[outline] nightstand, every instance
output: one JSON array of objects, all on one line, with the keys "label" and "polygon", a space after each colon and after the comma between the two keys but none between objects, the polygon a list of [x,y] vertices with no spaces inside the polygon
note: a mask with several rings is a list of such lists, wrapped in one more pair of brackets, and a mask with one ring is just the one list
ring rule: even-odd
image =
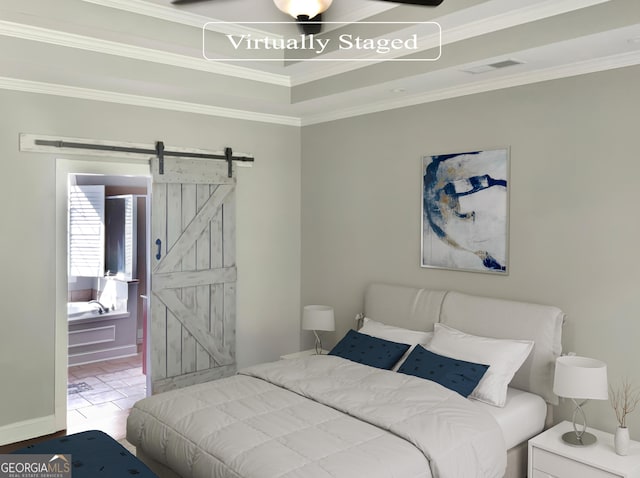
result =
[{"label": "nightstand", "polygon": [[[306,350],[299,352],[283,355],[279,358],[282,359],[294,359],[308,356],[315,355],[316,353],[315,349],[308,349],[310,350]],[[320,354],[324,355],[328,354],[328,350],[322,350]]]},{"label": "nightstand", "polygon": [[589,428],[588,431],[596,436],[598,441],[593,445],[582,448],[571,446],[564,443],[561,438],[562,434],[573,429],[572,422],[564,421],[528,441],[528,478],[640,478],[640,442],[631,441],[628,456],[619,456],[614,451],[612,434]]}]

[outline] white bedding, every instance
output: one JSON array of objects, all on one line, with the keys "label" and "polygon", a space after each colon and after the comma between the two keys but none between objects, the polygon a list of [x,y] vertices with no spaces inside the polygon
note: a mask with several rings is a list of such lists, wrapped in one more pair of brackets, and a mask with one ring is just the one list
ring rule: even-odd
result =
[{"label": "white bedding", "polygon": [[547,412],[547,405],[543,398],[538,395],[509,387],[507,391],[507,399],[504,407],[497,407],[481,402],[475,400],[471,400],[477,407],[489,413],[495,418],[503,433],[507,450],[527,440],[541,432],[544,428]]},{"label": "white bedding", "polygon": [[236,376],[150,397],[139,402],[134,406],[127,424],[127,439],[153,459],[171,468],[184,477],[205,478],[308,478],[349,477],[444,478],[503,477],[506,464],[506,448],[501,430],[493,417],[457,394],[426,380],[364,366],[333,356],[313,356],[250,367]]}]

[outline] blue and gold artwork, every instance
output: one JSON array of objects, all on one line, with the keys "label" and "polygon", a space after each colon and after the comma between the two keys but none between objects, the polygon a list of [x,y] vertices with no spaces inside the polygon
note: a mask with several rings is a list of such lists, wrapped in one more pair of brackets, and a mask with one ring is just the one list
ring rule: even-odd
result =
[{"label": "blue and gold artwork", "polygon": [[507,274],[508,218],[508,149],[490,150],[428,156],[423,158],[422,236],[422,266],[483,272]]}]

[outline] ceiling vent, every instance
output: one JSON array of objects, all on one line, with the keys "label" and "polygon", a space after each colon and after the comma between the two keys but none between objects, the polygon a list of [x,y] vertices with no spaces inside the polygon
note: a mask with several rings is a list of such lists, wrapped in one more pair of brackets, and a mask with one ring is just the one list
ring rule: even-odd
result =
[{"label": "ceiling vent", "polygon": [[517,60],[512,59],[504,60],[488,64],[480,65],[463,69],[462,71],[473,74],[478,74],[509,67],[517,65],[523,64],[524,62]]}]

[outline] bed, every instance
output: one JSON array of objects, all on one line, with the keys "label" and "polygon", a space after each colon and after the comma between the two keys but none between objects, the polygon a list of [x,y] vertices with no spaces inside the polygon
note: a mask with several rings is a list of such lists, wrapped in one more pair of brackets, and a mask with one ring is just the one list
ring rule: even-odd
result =
[{"label": "bed", "polygon": [[[360,332],[350,331],[328,356],[311,356],[248,367],[235,376],[149,397],[135,404],[127,421],[127,438],[136,448],[136,454],[162,478],[282,478],[376,477],[418,478],[525,477],[527,440],[543,430],[548,420],[548,404],[558,403],[552,391],[553,364],[561,349],[561,331],[564,315],[557,307],[473,296],[453,291],[439,291],[377,283],[368,285],[364,300],[364,320],[359,321]],[[491,355],[503,346],[519,351],[519,363],[510,364],[514,369],[503,388],[494,385],[506,379],[500,373],[510,361],[501,356],[472,361],[476,348]],[[465,374],[443,374],[444,386],[422,376],[428,372],[438,374],[434,364],[464,368]],[[371,360],[396,361],[389,369],[362,365],[351,353],[364,353],[367,347],[372,351]],[[474,388],[466,384],[448,384],[452,376],[472,380]],[[409,334],[404,348],[391,345],[400,343],[391,339]],[[452,358],[453,348],[468,356]],[[432,364],[425,369],[421,361]],[[455,387],[470,389],[463,393]]]}]

